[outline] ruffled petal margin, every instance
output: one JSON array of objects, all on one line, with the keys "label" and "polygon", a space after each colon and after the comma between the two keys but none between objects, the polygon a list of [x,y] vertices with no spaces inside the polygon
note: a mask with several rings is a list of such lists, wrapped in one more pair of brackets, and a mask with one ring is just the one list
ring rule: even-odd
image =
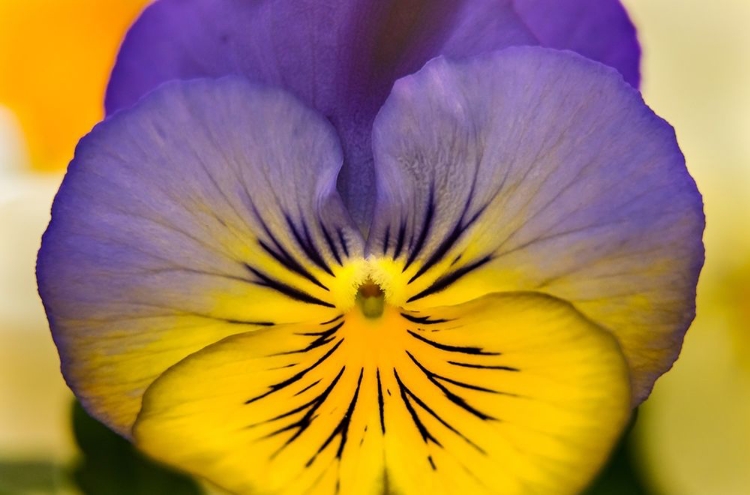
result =
[{"label": "ruffled petal margin", "polygon": [[539,291],[565,300],[616,336],[631,367],[635,405],[647,397],[655,380],[671,366],[679,352],[683,336],[694,316],[695,288],[704,257],[702,238],[704,223],[701,197],[687,171],[672,128],[649,109],[638,94],[615,70],[569,52],[533,47],[516,47],[460,64],[436,59],[418,73],[400,80],[376,120],[373,139],[378,187],[378,202],[367,250],[369,255],[396,258],[408,288],[403,301],[408,307],[426,308],[466,301],[497,291]]},{"label": "ruffled petal margin", "polygon": [[67,382],[89,411],[126,437],[139,410],[143,392],[160,373],[187,356],[227,336],[277,324],[323,318],[335,314],[335,283],[346,283],[345,260],[361,257],[363,242],[344,209],[334,185],[342,157],[335,133],[329,124],[281,90],[256,88],[240,78],[168,83],[132,108],[107,119],[82,139],[53,206],[51,224],[45,233],[38,259],[38,283]]}]

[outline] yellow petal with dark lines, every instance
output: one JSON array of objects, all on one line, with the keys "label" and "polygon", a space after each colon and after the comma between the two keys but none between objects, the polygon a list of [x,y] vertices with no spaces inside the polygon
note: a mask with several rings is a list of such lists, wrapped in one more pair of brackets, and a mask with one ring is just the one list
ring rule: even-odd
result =
[{"label": "yellow petal with dark lines", "polygon": [[564,302],[545,296],[520,293],[488,296],[459,306],[438,308],[427,313],[408,313],[387,304],[379,317],[368,317],[357,307],[329,322],[279,326],[232,336],[190,356],[163,374],[148,389],[133,433],[138,445],[154,457],[205,477],[238,493],[330,494],[441,493],[576,493],[597,471],[629,416],[629,379],[625,363],[615,340]]}]

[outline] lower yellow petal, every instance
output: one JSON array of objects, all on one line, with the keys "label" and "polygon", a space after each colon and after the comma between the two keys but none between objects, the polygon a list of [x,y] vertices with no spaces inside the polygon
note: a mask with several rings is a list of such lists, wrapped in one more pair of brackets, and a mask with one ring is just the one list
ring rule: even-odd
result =
[{"label": "lower yellow petal", "polygon": [[489,295],[461,306],[438,308],[426,313],[408,313],[387,305],[381,317],[370,319],[356,309],[330,322],[283,326],[232,336],[191,356],[166,372],[148,389],[134,432],[137,444],[152,456],[201,476],[237,493],[329,493],[378,494],[388,491],[401,494],[442,493],[574,493],[582,489],[599,469],[629,416],[629,380],[625,363],[615,340],[562,301],[533,294]]}]

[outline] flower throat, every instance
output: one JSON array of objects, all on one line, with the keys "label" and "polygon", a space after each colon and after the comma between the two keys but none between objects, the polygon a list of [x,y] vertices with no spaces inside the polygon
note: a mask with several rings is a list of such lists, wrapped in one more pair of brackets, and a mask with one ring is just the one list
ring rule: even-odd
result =
[{"label": "flower throat", "polygon": [[365,316],[371,319],[378,318],[383,314],[385,301],[384,292],[380,286],[368,278],[359,288],[356,297],[356,302]]}]

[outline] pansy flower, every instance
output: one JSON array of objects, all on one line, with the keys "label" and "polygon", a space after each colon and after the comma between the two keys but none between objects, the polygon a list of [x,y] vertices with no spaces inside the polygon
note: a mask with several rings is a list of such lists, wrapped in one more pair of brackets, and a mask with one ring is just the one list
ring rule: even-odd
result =
[{"label": "pansy flower", "polygon": [[[695,285],[702,261],[703,205],[669,125],[653,114],[617,70],[575,54],[536,46],[537,37],[572,41],[576,36],[556,33],[548,17],[555,9],[572,15],[580,3],[529,2],[525,9],[503,1],[430,2],[312,1],[265,2],[160,0],[147,9],[126,38],[107,93],[108,118],[81,141],[56,200],[38,261],[38,280],[66,379],[86,408],[150,455],[238,493],[569,493],[581,490],[599,468],[632,411],[673,362],[694,312]],[[600,52],[612,55],[634,34],[618,3],[601,2],[609,7],[580,11],[606,20],[615,11],[615,28],[593,30],[611,37]]]}]

